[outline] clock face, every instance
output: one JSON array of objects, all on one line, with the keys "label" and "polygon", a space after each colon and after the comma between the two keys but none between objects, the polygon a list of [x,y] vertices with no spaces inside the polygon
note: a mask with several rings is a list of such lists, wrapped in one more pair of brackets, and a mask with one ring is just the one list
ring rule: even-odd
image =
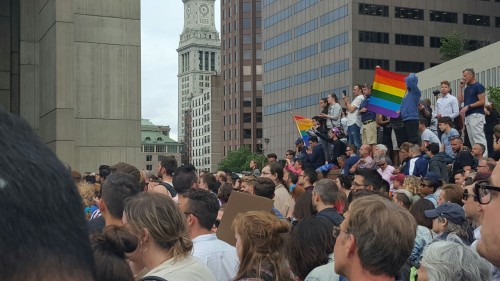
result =
[{"label": "clock face", "polygon": [[200,5],[200,6],[199,10],[202,15],[207,15],[209,11],[209,9],[207,5],[204,4]]}]

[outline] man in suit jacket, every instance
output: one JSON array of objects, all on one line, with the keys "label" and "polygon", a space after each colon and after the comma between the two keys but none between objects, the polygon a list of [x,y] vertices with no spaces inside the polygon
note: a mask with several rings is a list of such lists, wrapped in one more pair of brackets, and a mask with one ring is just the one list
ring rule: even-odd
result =
[{"label": "man in suit jacket", "polygon": [[408,164],[404,167],[402,172],[406,175],[413,175],[418,177],[422,177],[426,175],[427,174],[428,166],[428,160],[424,159],[422,154],[420,150],[420,147],[417,143],[410,148],[410,153],[412,157],[408,162]]}]

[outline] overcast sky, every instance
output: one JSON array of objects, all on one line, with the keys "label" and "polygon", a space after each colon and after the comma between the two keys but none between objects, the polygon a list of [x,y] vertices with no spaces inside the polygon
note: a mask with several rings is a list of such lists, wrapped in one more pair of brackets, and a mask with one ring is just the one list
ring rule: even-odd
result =
[{"label": "overcast sky", "polygon": [[[177,85],[177,66],[178,56],[176,50],[179,43],[179,37],[183,28],[183,4],[182,0],[142,0],[141,3],[141,77],[142,113],[142,118],[148,119],[157,125],[167,125],[171,127],[170,137],[177,140],[178,131],[177,124],[178,120],[177,105],[178,96]],[[215,21],[217,29],[220,33],[220,0],[215,0]]]}]

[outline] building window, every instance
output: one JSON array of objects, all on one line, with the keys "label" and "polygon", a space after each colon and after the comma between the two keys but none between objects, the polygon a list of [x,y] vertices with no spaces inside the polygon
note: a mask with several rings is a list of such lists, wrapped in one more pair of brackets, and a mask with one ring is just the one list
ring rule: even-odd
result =
[{"label": "building window", "polygon": [[262,121],[262,112],[257,112],[256,115],[256,121],[257,123],[261,123]]},{"label": "building window", "polygon": [[258,138],[262,138],[263,136],[263,130],[261,129],[256,129],[256,137]]},{"label": "building window", "polygon": [[167,152],[170,153],[177,153],[178,151],[177,146],[175,145],[171,145],[167,146]]},{"label": "building window", "polygon": [[292,31],[290,30],[267,40],[264,43],[264,50],[266,50],[272,48],[288,41],[292,39]]},{"label": "building window", "polygon": [[250,97],[245,97],[243,100],[243,107],[251,107],[252,105],[252,98]]},{"label": "building window", "polygon": [[144,145],[144,152],[154,152],[154,145]]},{"label": "building window", "polygon": [[252,3],[243,2],[242,5],[242,9],[244,13],[249,12],[253,11],[252,10]]},{"label": "building window", "polygon": [[431,10],[430,13],[430,21],[442,22],[453,23],[458,23],[458,18],[457,13],[448,12],[444,11],[435,11]]},{"label": "building window", "polygon": [[156,148],[156,152],[166,152],[166,146],[164,145],[157,145]]},{"label": "building window", "polygon": [[262,98],[260,97],[256,97],[256,106],[262,106]]},{"label": "building window", "polygon": [[250,123],[252,122],[252,118],[251,113],[243,113],[243,123]]},{"label": "building window", "polygon": [[264,29],[269,27],[279,22],[288,18],[292,15],[292,7],[290,7],[283,10],[281,11],[264,19],[263,24]]},{"label": "building window", "polygon": [[481,48],[486,46],[490,44],[490,42],[489,41],[473,40],[467,40],[466,43],[465,41],[464,50],[473,51]]},{"label": "building window", "polygon": [[252,23],[251,19],[245,18],[242,21],[242,28],[247,29],[251,28],[252,24]]},{"label": "building window", "polygon": [[322,41],[321,44],[321,52],[323,52],[327,50],[332,49],[347,43],[349,39],[348,34],[348,32],[346,32],[328,39]]},{"label": "building window", "polygon": [[376,66],[379,66],[386,70],[389,70],[389,60],[381,59],[359,58],[359,68],[361,69],[374,70]]},{"label": "building window", "polygon": [[313,45],[303,48],[295,52],[295,61],[296,61],[312,56],[317,54],[318,53],[318,49],[317,44],[313,44]]},{"label": "building window", "polygon": [[244,139],[248,139],[252,137],[252,133],[251,129],[244,129],[243,132],[243,137]]},{"label": "building window", "polygon": [[152,155],[146,155],[146,161],[148,162],[152,161]]},{"label": "building window", "polygon": [[[496,17],[495,20],[495,27],[500,27],[500,17]],[[497,0],[497,2],[500,2],[500,0]]]},{"label": "building window", "polygon": [[303,24],[299,26],[294,29],[294,33],[295,37],[298,37],[304,34],[316,29],[317,27],[317,19],[314,19],[310,21]]},{"label": "building window", "polygon": [[439,37],[430,37],[430,47],[433,48],[440,48],[441,46],[441,38]]},{"label": "building window", "polygon": [[323,26],[329,24],[347,16],[348,14],[348,7],[349,6],[345,5],[328,13],[321,16],[320,19],[320,26]]},{"label": "building window", "polygon": [[152,165],[146,165],[146,170],[151,171],[152,171]]},{"label": "building window", "polygon": [[359,4],[359,5],[359,14],[362,15],[366,15],[379,16],[388,17],[389,15],[389,7],[384,5],[361,4]]},{"label": "building window", "polygon": [[295,85],[297,85],[311,81],[316,80],[318,77],[318,70],[316,69],[309,71],[296,75],[295,76]]},{"label": "building window", "polygon": [[361,42],[380,43],[385,44],[389,44],[389,33],[381,32],[363,31],[359,31],[359,41]]},{"label": "building window", "polygon": [[349,62],[346,58],[346,60],[341,61],[331,64],[325,66],[321,68],[321,77],[324,77],[332,75],[345,71],[349,69]]},{"label": "building window", "polygon": [[424,63],[422,62],[402,61],[396,61],[396,71],[401,72],[419,72],[424,70]]},{"label": "building window", "polygon": [[463,17],[463,24],[471,25],[484,26],[490,26],[490,17],[488,16],[478,15],[468,14],[464,14]]},{"label": "building window", "polygon": [[395,43],[397,45],[418,46],[424,47],[424,36],[410,35],[400,34],[396,34],[396,38]]},{"label": "building window", "polygon": [[395,7],[395,17],[398,18],[412,19],[419,20],[423,20],[424,18],[424,10],[422,9],[407,8],[401,7]]}]

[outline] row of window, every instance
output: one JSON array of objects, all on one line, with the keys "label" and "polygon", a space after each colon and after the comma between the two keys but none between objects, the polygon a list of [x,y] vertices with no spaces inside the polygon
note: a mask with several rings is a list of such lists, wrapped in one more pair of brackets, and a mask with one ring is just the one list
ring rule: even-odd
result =
[{"label": "row of window", "polygon": [[[149,162],[153,161],[152,159],[153,155],[146,155],[146,161]],[[158,160],[156,161],[161,161],[164,156],[165,158],[165,155],[158,155],[157,158]],[[174,151],[176,152],[171,152],[172,153],[177,153],[177,150]],[[170,150],[169,152],[170,154]]]},{"label": "row of window", "polygon": [[267,94],[294,86],[300,84],[315,80],[321,77],[325,77],[349,70],[349,62],[347,59],[342,61],[337,62],[324,66],[319,69],[312,70],[290,77],[279,80],[268,84],[264,86],[264,93]]},{"label": "row of window", "polygon": [[[306,9],[309,7],[314,5],[320,1],[321,0],[300,0],[295,4],[268,17],[264,19],[263,26],[264,29],[270,27],[275,24],[290,17],[292,14],[297,13]],[[264,1],[264,6],[266,6],[266,1]]]},{"label": "row of window", "polygon": [[[292,54],[288,54],[278,58],[270,61],[264,64],[264,72],[270,71],[277,68],[290,64],[294,61],[298,61],[303,59],[318,54],[318,44],[314,44],[296,51]],[[321,48],[321,52],[323,52],[342,45],[347,43],[349,39],[348,32],[346,32],[328,39],[324,40],[320,43]]]},{"label": "row of window", "polygon": [[[360,15],[367,15],[376,16],[389,17],[389,6],[385,5],[366,4],[360,3],[358,7],[358,11]],[[396,18],[400,18],[418,20],[424,20],[424,9],[420,9],[401,7],[395,7],[394,14]],[[453,12],[429,10],[429,20],[431,21],[451,23],[458,23],[458,14]],[[463,14],[463,24],[481,26],[490,26],[490,16],[470,14]],[[498,26],[497,22],[494,26]]]},{"label": "row of window", "polygon": [[331,90],[322,92],[323,93],[318,93],[303,97],[300,97],[293,100],[283,102],[265,107],[264,110],[264,115],[266,116],[270,115],[302,108],[309,106],[318,104],[320,98],[324,98],[330,93],[337,93],[337,95],[349,89],[346,87],[336,88]]},{"label": "row of window", "polygon": [[177,153],[178,151],[178,146],[176,145],[142,145],[141,148],[141,152],[147,152],[166,153],[164,152],[173,153]]},{"label": "row of window", "polygon": [[[372,70],[377,66],[379,66],[386,70],[390,70],[390,65],[389,60],[385,59],[359,58],[359,69]],[[423,62],[404,61],[400,61],[396,60],[395,63],[396,68],[395,71],[400,72],[419,72],[425,69]],[[430,64],[431,67],[438,64]]]},{"label": "row of window", "polygon": [[300,36],[316,29],[317,27],[317,19],[313,19],[313,20],[307,22],[299,26],[294,29],[294,35],[295,37],[299,37]]},{"label": "row of window", "polygon": [[[363,31],[359,31],[359,41],[362,42],[389,44],[389,33],[383,32]],[[424,47],[424,36],[403,34],[395,34],[395,44],[398,45],[417,46]],[[473,51],[492,43],[488,41],[474,40],[467,40],[463,49]],[[439,48],[441,45],[441,37],[430,37],[430,47],[435,48]]]},{"label": "row of window", "polygon": [[267,40],[264,43],[264,50],[266,50],[274,47],[279,45],[292,39],[292,30],[285,32]]},{"label": "row of window", "polygon": [[[235,140],[239,139],[239,130],[225,130],[224,133],[224,141],[233,139]],[[243,139],[251,139],[252,137],[252,129],[243,129]],[[256,129],[255,132],[256,138],[263,138],[263,130],[261,129]]]}]

